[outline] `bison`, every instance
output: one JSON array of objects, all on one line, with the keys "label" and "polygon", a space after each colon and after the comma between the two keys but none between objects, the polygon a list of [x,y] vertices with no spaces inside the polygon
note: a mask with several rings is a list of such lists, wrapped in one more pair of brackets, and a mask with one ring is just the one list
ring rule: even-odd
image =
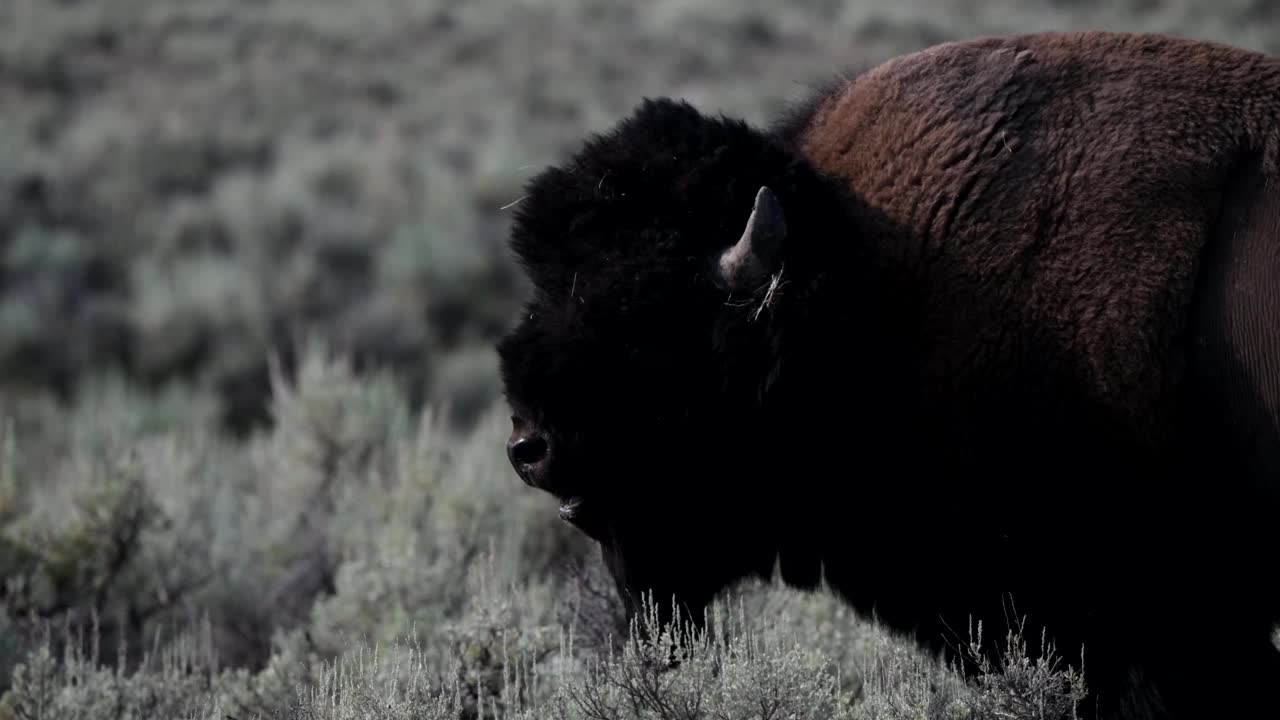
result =
[{"label": "bison", "polygon": [[676,99],[648,98],[614,128],[590,136],[574,157],[531,178],[512,223],[511,246],[534,291],[519,320],[497,344],[504,395],[514,415],[508,454],[519,478],[559,499],[561,516],[596,541],[630,613],[644,593],[697,619],[719,592],[741,579],[778,575],[789,587],[833,589],[856,609],[940,652],[972,621],[1002,622],[1009,602],[1083,668],[1090,691],[1086,714],[1109,718],[1280,718],[1280,654],[1270,638],[1280,615],[1280,192],[1280,60],[1252,51],[1163,34],[1054,31],[949,42],[895,58],[829,85],[766,126],[700,111]]}]

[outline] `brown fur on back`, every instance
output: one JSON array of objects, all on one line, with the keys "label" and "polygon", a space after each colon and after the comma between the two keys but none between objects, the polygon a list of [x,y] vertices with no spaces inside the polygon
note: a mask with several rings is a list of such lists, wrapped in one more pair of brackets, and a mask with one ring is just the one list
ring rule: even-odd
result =
[{"label": "brown fur on back", "polygon": [[[1280,113],[1280,62],[1258,53],[1164,36],[1083,32],[1037,34],[951,43],[892,60],[860,76],[820,106],[798,144],[821,173],[848,178],[853,193],[907,228],[918,242],[881,250],[908,268],[932,295],[920,304],[929,315],[920,319],[935,351],[926,363],[926,377],[945,377],[949,387],[970,370],[1047,361],[1048,357],[1022,358],[1006,339],[1038,335],[1064,366],[1052,369],[1071,378],[1146,442],[1168,438],[1172,428],[1151,424],[1153,418],[1169,418],[1182,368],[1176,353],[1202,247],[1218,212],[1220,188],[1233,169],[1250,156],[1260,157],[1268,174],[1277,168],[1276,118]],[[970,292],[976,286],[987,289],[991,310],[975,316],[971,302],[949,292]]]}]

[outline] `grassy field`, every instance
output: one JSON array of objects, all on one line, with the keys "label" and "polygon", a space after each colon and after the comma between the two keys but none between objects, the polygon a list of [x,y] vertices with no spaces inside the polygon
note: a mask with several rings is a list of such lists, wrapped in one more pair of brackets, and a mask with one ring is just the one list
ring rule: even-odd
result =
[{"label": "grassy field", "polygon": [[749,585],[724,597],[716,636],[692,640],[694,656],[678,673],[659,672],[638,647],[620,645],[619,611],[590,546],[557,519],[551,502],[515,480],[500,449],[507,430],[491,344],[512,319],[526,290],[505,249],[508,214],[526,179],[648,96],[670,95],[760,123],[832,76],[937,42],[994,33],[1083,28],[1166,31],[1280,52],[1280,6],[1256,0],[1061,2],[706,2],[346,0],[109,0],[8,0],[0,4],[0,577],[0,718],[110,717],[911,718],[1024,717],[1068,717],[1075,686],[1065,667],[1024,661],[1013,641],[1009,662],[967,685],[827,597]]}]

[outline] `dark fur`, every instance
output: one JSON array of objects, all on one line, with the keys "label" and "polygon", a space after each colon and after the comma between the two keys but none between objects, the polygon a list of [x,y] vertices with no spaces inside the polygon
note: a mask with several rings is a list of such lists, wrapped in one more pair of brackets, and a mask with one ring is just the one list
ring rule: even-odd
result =
[{"label": "dark fur", "polygon": [[[580,525],[597,540],[628,604],[646,589],[696,615],[729,582],[779,569],[786,582],[809,589],[825,580],[855,606],[936,649],[961,639],[970,617],[1002,627],[1009,599],[1074,662],[1084,643],[1091,715],[1144,717],[1142,706],[1168,710],[1157,717],[1280,717],[1280,657],[1267,635],[1280,618],[1277,478],[1261,471],[1277,461],[1277,360],[1280,308],[1252,306],[1226,268],[1247,253],[1257,267],[1277,266],[1277,215],[1245,212],[1280,198],[1262,182],[1276,175],[1280,62],[1258,54],[1161,36],[1071,32],[946,44],[884,63],[818,97],[766,132],[671,101],[647,101],[615,130],[592,139],[570,162],[535,177],[516,217],[512,245],[537,290],[523,319],[498,348],[512,410],[552,438],[552,493],[586,498]],[[717,255],[736,241],[761,185],[774,189],[789,226],[776,286],[742,297],[727,296],[714,279]]]}]

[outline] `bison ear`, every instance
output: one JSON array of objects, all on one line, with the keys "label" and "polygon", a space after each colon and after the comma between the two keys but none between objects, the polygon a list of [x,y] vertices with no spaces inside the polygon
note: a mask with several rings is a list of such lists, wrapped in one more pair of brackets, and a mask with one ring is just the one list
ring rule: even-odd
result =
[{"label": "bison ear", "polygon": [[753,208],[740,239],[720,256],[718,268],[720,282],[729,290],[750,292],[766,282],[768,278],[774,274],[781,244],[786,235],[786,224],[781,206],[773,192],[766,186],[762,186],[757,193]]}]

